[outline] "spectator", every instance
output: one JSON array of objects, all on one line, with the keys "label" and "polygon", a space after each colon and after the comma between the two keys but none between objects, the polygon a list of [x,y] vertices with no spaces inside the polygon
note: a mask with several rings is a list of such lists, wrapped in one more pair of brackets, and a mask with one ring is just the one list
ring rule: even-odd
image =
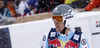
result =
[{"label": "spectator", "polygon": [[37,13],[48,12],[52,11],[54,7],[60,4],[63,4],[64,2],[64,0],[39,0],[39,2],[38,0],[39,4],[38,8]]},{"label": "spectator", "polygon": [[89,0],[65,0],[65,4],[67,4],[74,8],[84,8],[89,2]]},{"label": "spectator", "polygon": [[17,0],[16,5],[16,12],[18,15],[19,16],[23,16],[24,14],[25,4],[26,2],[22,0]]},{"label": "spectator", "polygon": [[36,0],[27,0],[29,1],[24,0],[20,0],[20,3],[18,7],[18,13],[22,15],[20,16],[27,16],[35,14],[35,10],[38,4],[38,1]]},{"label": "spectator", "polygon": [[11,0],[7,1],[7,8],[10,10],[12,17],[16,17],[16,13],[15,6],[15,1],[14,0]]},{"label": "spectator", "polygon": [[92,0],[85,8],[86,11],[90,11],[94,8],[96,7],[100,7],[100,0]]},{"label": "spectator", "polygon": [[3,6],[5,6],[5,5],[3,0],[0,0],[0,25],[4,25],[11,24],[15,22],[15,18],[11,18],[11,15],[10,10]]},{"label": "spectator", "polygon": [[18,10],[19,5],[21,1],[22,0],[15,0],[15,5],[16,17],[20,16],[19,15]]},{"label": "spectator", "polygon": [[[65,4],[67,4],[74,8],[78,8],[76,4],[78,4],[79,7],[79,1],[75,0],[65,0]],[[72,4],[74,3],[72,2],[78,2],[76,3]]]},{"label": "spectator", "polygon": [[77,0],[70,0],[72,1],[68,0],[65,0],[65,4],[73,4],[71,3]]},{"label": "spectator", "polygon": [[[36,12],[38,4],[38,0],[30,0],[27,2],[29,6],[29,10],[30,9],[32,14]],[[26,11],[26,10],[25,9],[25,11]]]}]

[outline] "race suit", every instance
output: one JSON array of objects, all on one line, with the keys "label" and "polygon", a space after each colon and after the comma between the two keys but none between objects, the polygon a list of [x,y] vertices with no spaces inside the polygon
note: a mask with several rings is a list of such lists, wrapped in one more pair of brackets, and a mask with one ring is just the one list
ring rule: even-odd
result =
[{"label": "race suit", "polygon": [[57,33],[55,28],[52,28],[49,33],[48,33],[44,35],[41,43],[40,48],[89,48],[89,46],[88,42],[86,38],[83,34],[82,32],[79,32],[76,30],[75,29],[71,31],[68,31],[68,36],[60,34],[58,31]]}]

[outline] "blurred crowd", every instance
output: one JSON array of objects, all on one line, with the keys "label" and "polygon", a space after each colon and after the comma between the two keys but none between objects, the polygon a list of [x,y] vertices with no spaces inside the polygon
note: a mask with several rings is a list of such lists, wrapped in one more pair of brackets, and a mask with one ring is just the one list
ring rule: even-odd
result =
[{"label": "blurred crowd", "polygon": [[13,17],[18,17],[23,16],[27,16],[35,14],[44,12],[48,12],[52,11],[52,9],[56,6],[60,4],[68,4],[74,8],[83,8],[91,1],[87,0],[1,0],[5,2],[4,3],[5,8],[8,8],[10,10],[12,18]]},{"label": "blurred crowd", "polygon": [[[4,0],[0,0],[0,23],[3,22],[4,19],[7,19],[6,23],[7,22],[12,21],[9,23],[14,23],[15,19],[14,18],[26,16],[32,15],[45,12],[50,12],[54,9],[53,8],[60,4],[67,4],[73,7],[74,8],[85,8],[85,11],[89,11],[87,10],[90,9],[91,5],[88,5],[90,1],[92,2],[92,0]],[[11,18],[9,20],[6,18]]]}]

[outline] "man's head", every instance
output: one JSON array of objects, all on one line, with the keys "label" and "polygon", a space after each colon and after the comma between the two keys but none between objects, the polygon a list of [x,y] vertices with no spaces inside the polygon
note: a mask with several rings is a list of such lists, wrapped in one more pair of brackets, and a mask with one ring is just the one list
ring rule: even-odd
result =
[{"label": "man's head", "polygon": [[69,22],[74,16],[75,12],[73,8],[68,5],[61,4],[63,5],[57,5],[59,6],[55,7],[52,13],[53,13],[53,17],[52,18],[54,22],[56,29],[57,32],[61,32],[66,26],[67,25],[68,25],[73,21]]},{"label": "man's head", "polygon": [[0,9],[3,9],[4,7],[4,1],[2,0],[0,0]]},{"label": "man's head", "polygon": [[15,0],[8,0],[7,2],[7,6],[14,6]]}]

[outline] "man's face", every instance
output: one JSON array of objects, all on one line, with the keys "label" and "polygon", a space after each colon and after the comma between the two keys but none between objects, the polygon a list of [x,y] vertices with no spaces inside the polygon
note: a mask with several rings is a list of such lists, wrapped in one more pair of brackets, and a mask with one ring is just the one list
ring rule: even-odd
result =
[{"label": "man's face", "polygon": [[4,2],[2,1],[0,1],[0,8],[3,8],[4,6]]},{"label": "man's face", "polygon": [[60,23],[56,22],[55,20],[54,22],[56,29],[57,32],[61,32],[64,28],[65,27],[64,22]]},{"label": "man's face", "polygon": [[12,1],[10,1],[6,4],[9,6],[14,6],[14,2]]}]

